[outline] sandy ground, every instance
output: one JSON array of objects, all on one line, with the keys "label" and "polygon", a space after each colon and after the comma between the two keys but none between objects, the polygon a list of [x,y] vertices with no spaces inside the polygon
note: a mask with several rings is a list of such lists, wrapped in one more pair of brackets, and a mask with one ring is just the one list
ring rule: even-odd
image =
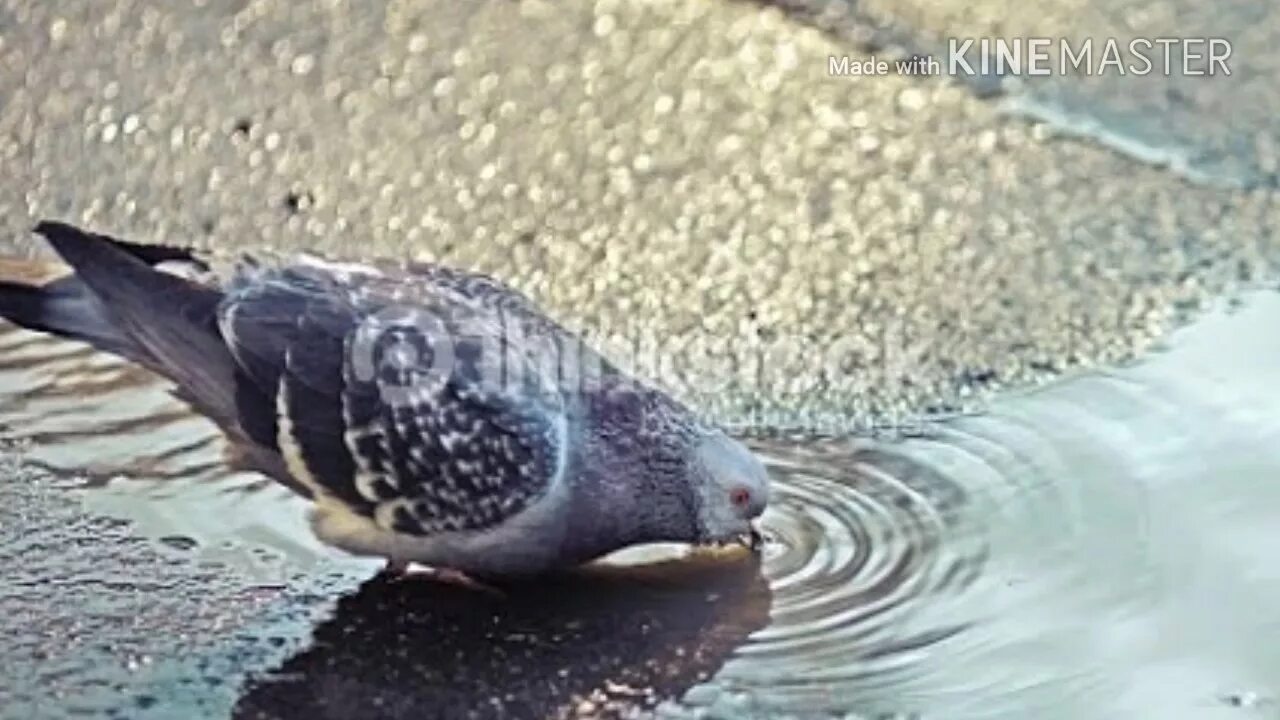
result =
[{"label": "sandy ground", "polygon": [[[774,424],[804,424],[809,412],[829,411],[864,422],[947,409],[1002,387],[1041,381],[1067,369],[1133,359],[1208,298],[1273,277],[1280,255],[1276,190],[1276,10],[1237,0],[1211,12],[1186,2],[1112,8],[1109,2],[868,3],[856,14],[823,19],[749,2],[661,0],[641,2],[198,2],[173,4],[0,1],[0,250],[37,253],[26,229],[39,217],[68,219],[139,240],[191,243],[221,252],[266,247],[426,258],[489,271],[519,286],[573,326],[615,334],[616,356],[731,420],[770,410]],[[178,627],[217,627],[202,612],[238,617],[256,602],[234,577],[195,579],[186,559],[169,562],[115,530],[63,508],[17,467],[5,471],[4,561],[26,568],[0,619],[5,679],[44,678],[50,646],[65,655],[67,636],[112,638],[55,673],[82,701],[140,685],[134,670],[171,649]],[[984,97],[972,84],[918,76],[829,77],[828,56],[877,52],[884,42],[930,52],[948,35],[980,35],[997,30],[1011,34],[1221,34],[1237,39],[1239,73],[1230,79],[1047,80]],[[220,708],[243,673],[284,652],[257,634],[214,670],[173,671]],[[301,591],[284,614],[301,627],[340,579]],[[140,562],[164,589],[122,590],[104,579]],[[96,584],[48,582],[71,554]],[[85,609],[84,592],[109,598],[100,611]],[[655,345],[675,356],[666,366],[653,361]]]}]

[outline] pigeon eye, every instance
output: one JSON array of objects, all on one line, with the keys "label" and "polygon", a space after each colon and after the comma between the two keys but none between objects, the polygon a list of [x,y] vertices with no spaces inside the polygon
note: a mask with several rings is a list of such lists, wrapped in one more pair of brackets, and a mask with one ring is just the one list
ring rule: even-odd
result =
[{"label": "pigeon eye", "polygon": [[740,508],[744,508],[751,502],[751,493],[747,488],[739,486],[731,490],[729,497],[731,503],[735,506]]}]

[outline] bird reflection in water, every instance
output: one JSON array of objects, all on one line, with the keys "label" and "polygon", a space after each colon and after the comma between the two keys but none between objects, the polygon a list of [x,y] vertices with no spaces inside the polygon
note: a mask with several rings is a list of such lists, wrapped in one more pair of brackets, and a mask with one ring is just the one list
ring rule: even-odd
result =
[{"label": "bird reflection in water", "polygon": [[505,587],[502,597],[428,580],[374,578],[338,603],[333,617],[316,627],[310,646],[267,675],[250,682],[233,715],[241,719],[297,717],[330,718],[540,718],[621,717],[675,697],[712,676],[750,635],[767,624],[772,597],[757,556],[744,552],[734,556],[699,554],[687,559],[636,566],[598,565],[555,577]]}]

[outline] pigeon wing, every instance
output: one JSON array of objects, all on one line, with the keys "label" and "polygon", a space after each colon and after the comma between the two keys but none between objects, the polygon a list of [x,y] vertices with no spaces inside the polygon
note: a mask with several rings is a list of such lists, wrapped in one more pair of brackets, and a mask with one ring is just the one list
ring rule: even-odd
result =
[{"label": "pigeon wing", "polygon": [[507,332],[500,306],[476,301],[424,278],[297,267],[255,273],[232,284],[221,312],[223,334],[234,355],[261,394],[273,398],[270,407],[245,403],[243,425],[256,428],[255,438],[278,449],[300,482],[337,498],[386,529],[414,536],[495,527],[543,497],[562,474],[565,434],[562,399],[542,357],[546,344]]}]

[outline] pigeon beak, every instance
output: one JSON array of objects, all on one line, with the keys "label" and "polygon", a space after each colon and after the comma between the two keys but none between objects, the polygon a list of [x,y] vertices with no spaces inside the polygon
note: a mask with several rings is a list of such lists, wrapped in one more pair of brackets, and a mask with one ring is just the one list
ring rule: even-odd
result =
[{"label": "pigeon beak", "polygon": [[736,540],[744,547],[752,551],[759,551],[762,547],[765,541],[763,534],[753,525],[750,525],[748,531],[737,536]]}]

